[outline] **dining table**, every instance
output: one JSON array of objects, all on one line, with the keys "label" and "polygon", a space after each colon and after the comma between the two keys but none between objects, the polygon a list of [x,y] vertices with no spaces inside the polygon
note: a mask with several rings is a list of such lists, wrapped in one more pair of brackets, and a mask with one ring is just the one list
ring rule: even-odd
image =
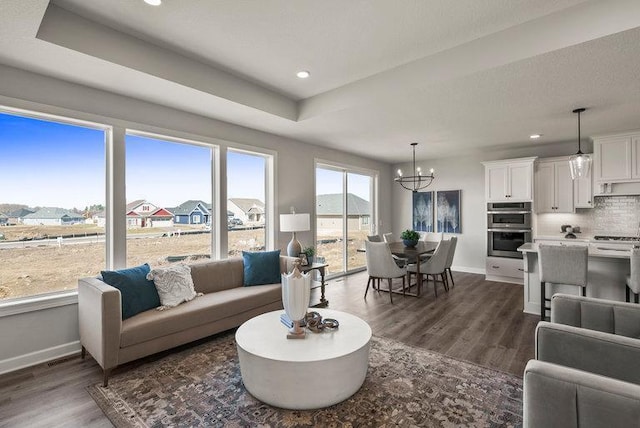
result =
[{"label": "dining table", "polygon": [[[391,291],[395,293],[404,294],[416,297],[420,296],[422,280],[422,275],[420,271],[421,260],[426,256],[432,255],[438,245],[438,242],[426,241],[420,241],[414,246],[408,247],[401,241],[388,243],[391,253],[400,258],[406,259],[408,264],[416,264],[416,284],[408,284],[409,290],[403,293],[402,289]],[[410,291],[413,286],[417,286],[416,291],[414,292]],[[360,252],[365,252],[365,249],[359,249]],[[387,291],[382,289],[379,291]]]}]

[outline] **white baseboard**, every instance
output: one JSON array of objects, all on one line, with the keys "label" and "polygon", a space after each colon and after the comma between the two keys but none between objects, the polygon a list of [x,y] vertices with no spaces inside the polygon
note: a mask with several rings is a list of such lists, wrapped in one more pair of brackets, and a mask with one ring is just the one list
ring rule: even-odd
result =
[{"label": "white baseboard", "polygon": [[524,279],[520,278],[515,278],[502,276],[498,276],[486,275],[484,280],[498,282],[515,284],[519,285],[523,285],[524,283]]},{"label": "white baseboard", "polygon": [[451,267],[452,271],[463,272],[467,273],[482,274],[482,275],[486,274],[486,269],[482,268],[478,268],[459,266],[453,266]]},{"label": "white baseboard", "polygon": [[81,349],[80,341],[75,341],[65,344],[56,346],[11,358],[0,361],[0,374],[2,374],[14,371],[64,357],[79,353]]},{"label": "white baseboard", "polygon": [[541,309],[540,304],[536,303],[525,303],[523,312],[526,313],[534,315],[540,315]]}]

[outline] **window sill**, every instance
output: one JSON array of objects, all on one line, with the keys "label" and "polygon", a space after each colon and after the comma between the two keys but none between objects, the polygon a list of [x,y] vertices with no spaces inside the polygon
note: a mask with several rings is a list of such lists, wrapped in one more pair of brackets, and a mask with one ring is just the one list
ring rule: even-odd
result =
[{"label": "window sill", "polygon": [[9,301],[0,302],[0,318],[20,314],[69,305],[77,304],[78,300],[78,294],[76,290],[43,295],[13,299]]}]

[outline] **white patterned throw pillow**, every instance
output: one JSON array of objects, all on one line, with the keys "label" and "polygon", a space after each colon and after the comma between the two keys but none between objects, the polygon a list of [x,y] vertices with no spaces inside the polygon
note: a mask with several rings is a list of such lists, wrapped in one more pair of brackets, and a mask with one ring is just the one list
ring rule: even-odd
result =
[{"label": "white patterned throw pillow", "polygon": [[155,268],[147,274],[147,280],[153,280],[156,287],[162,306],[157,309],[162,310],[177,306],[181,303],[192,300],[197,296],[191,275],[191,268],[185,264],[176,264],[171,266]]}]

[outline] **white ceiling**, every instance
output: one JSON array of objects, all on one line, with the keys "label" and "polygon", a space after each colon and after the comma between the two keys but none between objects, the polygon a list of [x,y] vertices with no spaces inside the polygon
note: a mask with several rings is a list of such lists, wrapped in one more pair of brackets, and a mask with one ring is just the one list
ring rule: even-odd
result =
[{"label": "white ceiling", "polygon": [[[410,159],[409,142],[418,141],[418,158],[442,157],[496,146],[532,144],[528,137],[532,132],[545,134],[538,144],[575,139],[576,119],[570,110],[587,106],[581,126],[585,136],[640,128],[640,3],[636,0],[585,1],[579,0],[405,0],[401,2],[385,0],[266,0],[254,1],[164,0],[160,7],[147,6],[142,0],[3,0],[0,4],[0,63],[317,144],[338,148],[392,163]],[[308,80],[296,79],[295,72],[304,68],[312,73]]]}]

